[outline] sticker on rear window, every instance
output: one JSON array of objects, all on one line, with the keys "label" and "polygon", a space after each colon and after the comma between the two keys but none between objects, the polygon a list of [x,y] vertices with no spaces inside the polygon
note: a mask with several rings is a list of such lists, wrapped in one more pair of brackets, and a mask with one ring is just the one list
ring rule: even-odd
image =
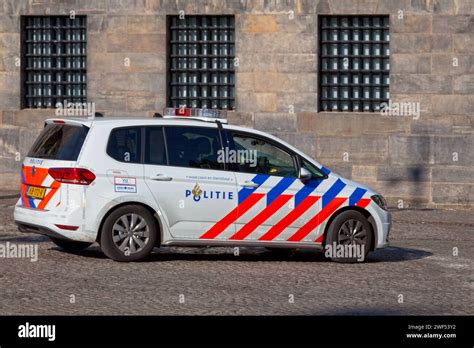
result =
[{"label": "sticker on rear window", "polygon": [[114,177],[114,188],[115,192],[134,193],[138,192],[137,191],[136,178],[132,177]]}]

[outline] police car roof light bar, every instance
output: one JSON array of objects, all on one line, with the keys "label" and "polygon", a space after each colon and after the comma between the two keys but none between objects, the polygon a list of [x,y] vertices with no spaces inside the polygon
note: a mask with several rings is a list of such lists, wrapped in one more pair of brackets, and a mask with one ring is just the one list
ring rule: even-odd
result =
[{"label": "police car roof light bar", "polygon": [[223,123],[227,123],[226,114],[226,110],[209,109],[187,108],[165,108],[163,114],[163,118],[186,118],[199,120],[209,122],[215,122],[219,121]]}]

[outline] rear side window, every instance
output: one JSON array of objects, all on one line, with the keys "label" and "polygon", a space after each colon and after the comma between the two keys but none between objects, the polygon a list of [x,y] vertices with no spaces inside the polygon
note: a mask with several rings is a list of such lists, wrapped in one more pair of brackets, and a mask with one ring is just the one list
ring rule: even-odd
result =
[{"label": "rear side window", "polygon": [[195,168],[208,169],[223,169],[223,163],[218,163],[218,151],[221,147],[220,143],[218,130],[214,129],[199,127],[165,127],[165,132],[170,165],[174,166]]},{"label": "rear side window", "polygon": [[111,132],[107,148],[107,154],[118,161],[122,162],[139,163],[141,162],[141,127],[125,127],[115,129]]},{"label": "rear side window", "polygon": [[167,165],[166,155],[166,151],[164,139],[163,128],[161,127],[146,127],[145,146],[145,164],[163,165]]},{"label": "rear side window", "polygon": [[28,157],[31,157],[47,159],[71,161],[76,161],[80,152],[89,129],[85,126],[78,125],[56,124],[47,124],[33,145],[28,154]]}]

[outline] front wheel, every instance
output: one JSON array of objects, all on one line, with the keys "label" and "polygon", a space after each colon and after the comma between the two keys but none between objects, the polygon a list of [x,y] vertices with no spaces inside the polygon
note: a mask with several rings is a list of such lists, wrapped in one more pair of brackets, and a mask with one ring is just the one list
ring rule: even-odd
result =
[{"label": "front wheel", "polygon": [[51,237],[50,236],[51,241],[63,250],[71,252],[76,252],[81,251],[89,247],[93,243],[86,242],[82,242],[69,240]]},{"label": "front wheel", "polygon": [[106,218],[101,232],[100,243],[101,248],[106,256],[116,261],[137,261],[142,259],[149,255],[155,245],[157,236],[157,228],[155,220],[151,213],[145,207],[134,205],[120,207],[114,211]]},{"label": "front wheel", "polygon": [[348,210],[340,214],[334,219],[329,227],[326,239],[325,248],[325,256],[336,262],[348,263],[363,262],[367,256],[371,245],[373,236],[370,224],[365,216],[360,212],[352,210]]}]

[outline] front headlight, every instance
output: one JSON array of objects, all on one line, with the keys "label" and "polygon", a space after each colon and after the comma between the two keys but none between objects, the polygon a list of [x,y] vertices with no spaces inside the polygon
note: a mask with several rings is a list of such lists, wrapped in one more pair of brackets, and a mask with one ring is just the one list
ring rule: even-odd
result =
[{"label": "front headlight", "polygon": [[387,210],[387,204],[384,198],[380,195],[374,195],[370,197],[378,206],[384,210]]}]

